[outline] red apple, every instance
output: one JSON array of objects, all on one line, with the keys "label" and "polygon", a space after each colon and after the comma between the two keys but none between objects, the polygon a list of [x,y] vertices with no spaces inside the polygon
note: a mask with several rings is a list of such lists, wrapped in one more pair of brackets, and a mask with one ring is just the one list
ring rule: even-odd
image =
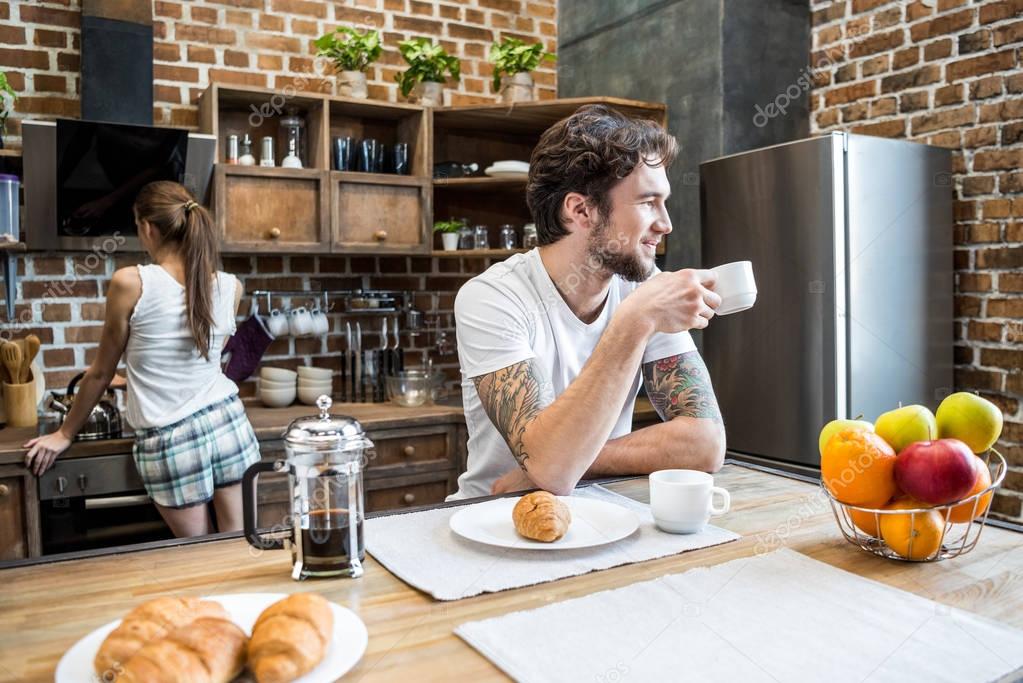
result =
[{"label": "red apple", "polygon": [[898,454],[894,468],[894,476],[899,489],[918,500],[935,506],[956,501],[967,495],[975,484],[977,473],[974,462],[975,456],[967,445],[957,439],[948,438],[932,441],[918,441],[907,446]]}]

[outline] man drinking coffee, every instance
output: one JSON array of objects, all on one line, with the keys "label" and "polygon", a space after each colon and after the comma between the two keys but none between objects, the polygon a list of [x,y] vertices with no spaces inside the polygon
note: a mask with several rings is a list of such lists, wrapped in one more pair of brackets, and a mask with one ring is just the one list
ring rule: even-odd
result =
[{"label": "man drinking coffee", "polygon": [[[676,140],[653,122],[631,119],[604,105],[589,105],[546,130],[532,155],[526,197],[537,228],[539,247],[494,265],[459,289],[454,307],[465,412],[469,431],[468,465],[452,498],[464,498],[536,487],[567,495],[582,477],[643,474],[666,468],[684,468],[715,472],[724,461],[725,437],[722,419],[705,365],[696,350],[688,330],[705,328],[722,300],[713,290],[716,276],[708,270],[658,271],[654,262],[657,243],[673,229],[665,208],[671,190],[665,171],[677,155]],[[641,378],[663,423],[631,433],[632,413]]]}]

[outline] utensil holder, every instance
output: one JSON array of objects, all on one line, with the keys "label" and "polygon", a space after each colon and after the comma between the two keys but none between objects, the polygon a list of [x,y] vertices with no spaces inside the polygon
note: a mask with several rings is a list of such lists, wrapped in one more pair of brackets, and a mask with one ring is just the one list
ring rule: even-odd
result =
[{"label": "utensil holder", "polygon": [[3,396],[7,425],[11,427],[30,427],[38,425],[38,415],[36,397],[36,388],[34,380],[26,383],[12,384],[4,382],[3,387],[4,391]]}]

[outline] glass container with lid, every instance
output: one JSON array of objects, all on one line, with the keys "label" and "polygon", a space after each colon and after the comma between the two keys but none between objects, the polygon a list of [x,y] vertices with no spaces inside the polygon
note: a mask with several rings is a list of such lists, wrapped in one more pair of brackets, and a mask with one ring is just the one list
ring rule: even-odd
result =
[{"label": "glass container with lid", "polygon": [[[292,578],[298,580],[311,577],[361,577],[365,549],[363,525],[365,515],[362,471],[369,451],[374,447],[359,422],[352,417],[328,413],[332,400],[324,394],[317,399],[318,415],[306,416],[293,420],[283,434],[286,455],[284,460],[256,463],[246,471],[242,482],[245,534],[249,544],[261,549],[279,549],[289,545],[292,556]],[[257,529],[256,478],[261,472],[288,472],[291,506],[290,513],[285,520],[275,520],[270,535],[264,535]]]},{"label": "glass container with lid", "polygon": [[306,149],[306,140],[305,121],[298,113],[297,107],[287,107],[285,115],[280,118],[278,130],[278,153],[281,159],[286,157],[294,145],[294,155],[298,157],[302,167],[308,167]]}]

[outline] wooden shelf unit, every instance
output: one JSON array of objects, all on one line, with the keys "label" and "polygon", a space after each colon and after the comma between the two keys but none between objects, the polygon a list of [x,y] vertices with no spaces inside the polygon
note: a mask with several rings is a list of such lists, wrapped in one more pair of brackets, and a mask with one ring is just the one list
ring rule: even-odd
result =
[{"label": "wooden shelf unit", "polygon": [[[490,177],[432,179],[433,164],[441,161],[476,162],[482,170],[497,160],[528,160],[545,129],[587,104],[607,104],[626,114],[667,125],[666,105],[609,97],[590,97],[522,103],[426,108],[417,105],[302,93],[290,97],[271,89],[211,84],[199,99],[200,127],[218,139],[218,159],[222,158],[226,134],[250,135],[257,158],[262,135],[277,136],[279,118],[292,106],[306,119],[307,155],[311,168],[300,170],[216,165],[213,186],[213,204],[226,253],[263,251],[272,246],[277,252],[392,253],[450,255],[440,250],[440,238],[432,234],[433,219],[466,218],[471,225],[486,224],[490,229],[490,244],[496,244],[501,224],[512,224],[519,230],[532,219],[525,201],[525,179]],[[388,146],[401,141],[409,144],[410,175],[335,171],[331,167],[331,140],[336,137],[373,138]],[[278,148],[274,157],[279,164],[281,152]]]},{"label": "wooden shelf unit", "polygon": [[435,250],[431,252],[431,256],[438,258],[457,258],[464,257],[468,258],[493,257],[501,258],[528,251],[524,249],[462,249],[453,251],[441,250]]}]

